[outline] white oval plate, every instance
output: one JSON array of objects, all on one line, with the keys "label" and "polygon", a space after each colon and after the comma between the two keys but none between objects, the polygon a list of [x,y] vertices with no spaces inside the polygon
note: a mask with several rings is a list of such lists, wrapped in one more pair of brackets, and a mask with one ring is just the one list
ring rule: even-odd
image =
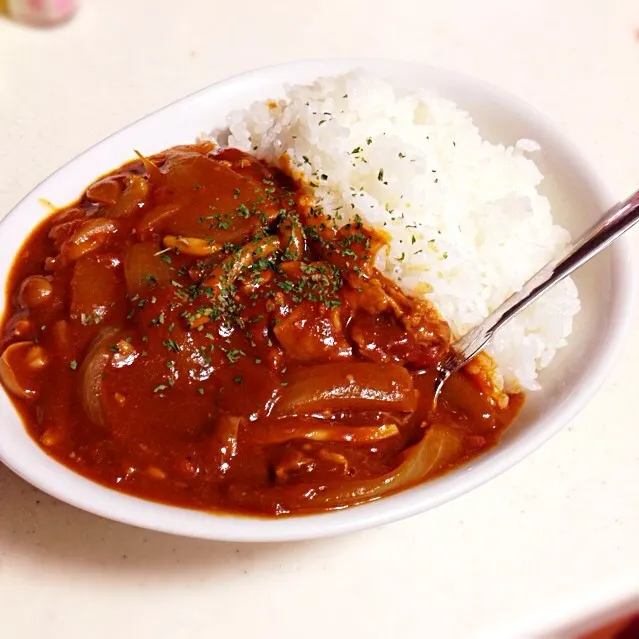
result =
[{"label": "white oval plate", "polygon": [[[524,410],[497,448],[448,475],[376,502],[323,515],[269,519],[217,515],[150,502],[108,489],[78,475],[47,456],[28,435],[6,394],[0,392],[0,460],[32,484],[69,504],[118,521],[170,533],[221,540],[246,541],[281,541],[314,538],[357,530],[401,519],[437,506],[480,485],[517,463],[561,429],[587,402],[607,376],[629,324],[632,308],[633,284],[628,245],[623,239],[576,275],[583,307],[570,340],[541,378],[544,390],[530,395]],[[34,226],[45,216],[39,197],[61,206],[77,198],[91,181],[132,158],[134,148],[149,155],[174,145],[192,142],[201,134],[225,125],[229,111],[248,106],[252,101],[281,97],[285,85],[305,82],[362,67],[407,87],[431,87],[469,111],[486,139],[510,145],[522,138],[533,138],[543,147],[534,159],[546,177],[542,189],[551,200],[556,219],[574,234],[582,230],[613,203],[607,189],[575,149],[537,112],[516,98],[476,80],[450,72],[401,62],[352,60],[297,62],[253,71],[203,89],[148,116],[109,137],[62,167],[25,197],[0,225],[0,281],[6,282],[13,258]]]}]

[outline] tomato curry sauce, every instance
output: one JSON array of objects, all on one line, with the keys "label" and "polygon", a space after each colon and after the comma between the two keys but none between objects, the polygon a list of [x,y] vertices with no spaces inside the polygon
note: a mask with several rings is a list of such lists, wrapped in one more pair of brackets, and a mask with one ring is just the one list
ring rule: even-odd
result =
[{"label": "tomato curry sauce", "polygon": [[134,161],[90,185],[80,200],[48,217],[29,237],[12,269],[7,306],[0,337],[0,376],[31,435],[49,455],[79,473],[109,487],[152,500],[194,508],[266,515],[323,511],[365,502],[420,482],[456,466],[494,444],[516,414],[521,396],[497,397],[483,368],[456,374],[449,381],[434,413],[432,407],[433,367],[450,349],[450,329],[429,302],[406,294],[374,268],[375,253],[386,243],[383,235],[365,226],[357,215],[347,223],[338,214],[315,207],[311,193],[282,172],[242,152],[205,144],[172,148],[151,158]]}]

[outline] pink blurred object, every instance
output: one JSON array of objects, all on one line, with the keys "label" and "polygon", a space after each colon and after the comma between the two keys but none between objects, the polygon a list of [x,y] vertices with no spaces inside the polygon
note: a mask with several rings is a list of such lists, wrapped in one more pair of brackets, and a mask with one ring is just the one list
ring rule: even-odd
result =
[{"label": "pink blurred object", "polygon": [[7,9],[9,16],[17,21],[37,26],[53,26],[69,20],[75,13],[77,9],[77,0],[8,0],[7,5]]}]

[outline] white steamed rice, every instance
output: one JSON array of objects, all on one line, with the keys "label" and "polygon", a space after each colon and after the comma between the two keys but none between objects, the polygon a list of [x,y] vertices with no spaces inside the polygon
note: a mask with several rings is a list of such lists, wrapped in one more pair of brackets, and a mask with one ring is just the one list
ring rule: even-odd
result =
[{"label": "white steamed rice", "polygon": [[[538,147],[527,139],[510,148],[484,141],[469,115],[451,102],[425,92],[407,92],[369,74],[357,72],[318,80],[311,85],[288,87],[285,99],[253,103],[248,110],[230,114],[228,143],[276,164],[284,154],[315,188],[315,194],[328,213],[338,211],[346,220],[358,213],[369,224],[383,229],[392,236],[388,250],[380,253],[377,267],[404,288],[431,299],[458,337],[477,324],[568,243],[569,232],[553,222],[549,201],[536,190],[543,177],[527,154]],[[538,388],[537,371],[547,366],[572,330],[573,316],[581,309],[575,283],[568,278],[500,331],[488,350],[498,365],[507,390]]]}]

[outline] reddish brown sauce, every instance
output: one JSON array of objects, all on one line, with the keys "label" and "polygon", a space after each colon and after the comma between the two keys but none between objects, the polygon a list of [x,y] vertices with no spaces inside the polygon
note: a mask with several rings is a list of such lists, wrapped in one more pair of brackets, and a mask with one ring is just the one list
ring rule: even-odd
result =
[{"label": "reddish brown sauce", "polygon": [[329,510],[375,499],[451,469],[493,445],[517,413],[523,397],[511,396],[508,408],[498,408],[485,377],[460,373],[450,380],[435,415],[431,411],[433,366],[449,350],[449,328],[427,302],[408,296],[373,268],[374,256],[385,240],[356,219],[345,225],[338,212],[323,211],[286,175],[235,149],[216,151],[209,145],[173,148],[148,160],[134,161],[91,185],[79,201],[47,218],[28,238],[12,269],[7,307],[0,334],[0,375],[33,438],[54,458],[83,475],[112,488],[149,499],[196,508],[273,515]]},{"label": "reddish brown sauce", "polygon": [[639,614],[634,614],[631,618],[626,617],[606,624],[606,625],[579,636],[577,639],[639,639]]}]

